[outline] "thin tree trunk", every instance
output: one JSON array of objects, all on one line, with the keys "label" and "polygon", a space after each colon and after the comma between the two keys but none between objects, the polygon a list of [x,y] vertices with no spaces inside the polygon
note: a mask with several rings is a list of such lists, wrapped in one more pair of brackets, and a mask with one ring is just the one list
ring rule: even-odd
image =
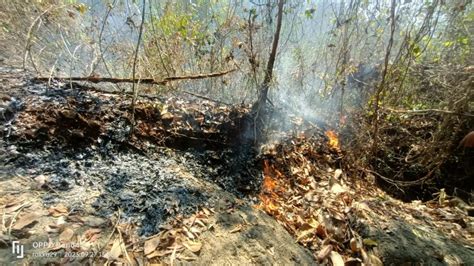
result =
[{"label": "thin tree trunk", "polygon": [[135,111],[136,101],[138,94],[138,86],[139,80],[136,85],[136,81],[135,83],[136,67],[137,61],[140,45],[142,36],[143,28],[145,17],[146,0],[143,0],[142,15],[142,20],[140,25],[139,34],[137,42],[136,49],[134,57],[132,72],[132,80],[134,81],[132,84],[132,90],[133,94],[132,103],[132,124],[131,133],[132,135],[134,130],[135,124]]},{"label": "thin tree trunk", "polygon": [[267,65],[263,82],[261,87],[260,94],[258,100],[256,104],[257,110],[261,110],[261,109],[266,102],[268,96],[268,92],[270,85],[270,83],[273,77],[273,69],[276,57],[277,49],[279,41],[280,34],[282,22],[283,12],[284,0],[279,0],[278,5],[277,24],[276,29],[273,40],[271,52],[269,58]]},{"label": "thin tree trunk", "polygon": [[374,107],[374,116],[373,127],[374,125],[373,134],[373,139],[372,154],[375,154],[377,152],[378,144],[378,140],[379,116],[380,102],[385,85],[389,64],[390,55],[393,43],[396,23],[395,8],[396,10],[396,0],[391,0],[391,9],[390,13],[391,23],[391,27],[390,38],[388,43],[384,60],[384,69],[383,69],[381,81],[378,87],[376,92],[374,102],[375,100]]}]

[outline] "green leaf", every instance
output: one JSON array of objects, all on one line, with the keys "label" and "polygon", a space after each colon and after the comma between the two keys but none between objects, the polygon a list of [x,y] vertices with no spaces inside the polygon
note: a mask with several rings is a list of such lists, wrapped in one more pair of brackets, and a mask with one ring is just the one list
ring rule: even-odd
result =
[{"label": "green leaf", "polygon": [[375,240],[367,238],[368,239],[363,239],[363,243],[365,246],[372,247],[378,246],[378,244]]},{"label": "green leaf", "polygon": [[450,47],[453,46],[454,42],[452,41],[447,41],[442,44],[446,47]]},{"label": "green leaf", "polygon": [[305,11],[305,15],[308,19],[312,19],[314,14],[316,10],[315,8],[309,8],[311,9],[306,9]]},{"label": "green leaf", "polygon": [[81,13],[81,15],[84,15],[88,10],[88,6],[82,3],[80,4],[75,4],[74,7],[77,11]]}]

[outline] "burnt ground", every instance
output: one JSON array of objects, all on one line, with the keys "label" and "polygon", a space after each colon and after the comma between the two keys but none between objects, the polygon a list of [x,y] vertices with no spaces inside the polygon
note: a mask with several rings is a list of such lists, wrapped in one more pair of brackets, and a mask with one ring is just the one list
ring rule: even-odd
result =
[{"label": "burnt ground", "polygon": [[[55,235],[60,239],[62,228],[58,230],[57,222],[53,209],[67,208],[66,223],[75,231],[74,239],[79,240],[90,234],[89,229],[100,230],[101,237],[95,242],[105,241],[114,224],[134,226],[130,238],[141,237],[137,244],[143,255],[143,243],[147,238],[171,230],[166,226],[181,227],[180,218],[198,214],[204,208],[212,211],[213,216],[206,212],[206,231],[209,245],[203,245],[200,262],[232,261],[244,263],[261,262],[272,263],[279,262],[312,264],[312,254],[296,243],[288,232],[266,214],[252,207],[260,186],[260,164],[252,144],[234,136],[246,135],[239,131],[247,110],[241,106],[239,110],[209,102],[193,102],[175,98],[138,101],[136,112],[137,125],[134,137],[130,141],[131,120],[129,116],[130,100],[115,94],[102,93],[79,85],[36,83],[15,69],[2,69],[2,129],[1,161],[2,203],[4,207],[21,205],[6,211],[5,235],[2,233],[3,246],[1,250],[4,261],[15,260],[7,243],[17,238],[25,243],[29,261],[36,261],[34,242],[45,241]],[[27,218],[33,212],[35,219],[25,226],[9,231],[12,217]],[[81,217],[99,217],[101,223],[91,225]],[[147,255],[149,259],[162,259],[166,254]],[[218,250],[211,246],[215,238],[219,238]],[[196,260],[188,256],[181,261]],[[43,262],[59,260],[41,258]],[[56,249],[41,250],[45,254]],[[82,261],[90,258],[81,256]],[[193,236],[201,234],[193,231]]]},{"label": "burnt ground", "polygon": [[[273,132],[277,136],[260,150],[254,149],[248,106],[230,106],[183,96],[163,98],[148,96],[139,98],[135,112],[136,125],[132,136],[131,99],[113,92],[106,93],[100,88],[77,84],[36,82],[19,70],[1,67],[1,120],[0,170],[2,225],[0,252],[3,262],[99,262],[114,261],[132,264],[147,262],[217,265],[267,264],[300,265],[338,263],[340,258],[355,264],[377,265],[380,260],[386,264],[419,263],[433,265],[474,264],[473,237],[473,219],[467,215],[463,203],[453,203],[454,199],[443,197],[434,202],[406,204],[391,198],[365,180],[349,178],[343,162],[343,151],[328,146],[324,131],[312,122],[310,129],[292,132]],[[19,239],[25,246],[26,257],[20,261],[11,253],[11,242]],[[62,243],[39,250],[32,245],[39,242]],[[302,127],[302,122],[297,119],[292,122]],[[44,254],[56,254],[47,259]]]}]

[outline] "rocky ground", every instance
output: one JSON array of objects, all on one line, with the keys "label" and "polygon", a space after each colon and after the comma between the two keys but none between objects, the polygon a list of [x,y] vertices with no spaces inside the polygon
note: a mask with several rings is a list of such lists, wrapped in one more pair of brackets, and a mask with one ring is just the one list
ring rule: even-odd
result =
[{"label": "rocky ground", "polygon": [[[157,98],[151,96],[141,97],[135,108],[136,125],[132,136],[130,99],[120,94],[78,84],[37,82],[19,70],[1,67],[0,71],[1,85],[0,206],[2,214],[2,228],[0,236],[0,259],[2,263],[47,262],[71,263],[100,262],[223,265],[271,264],[286,265],[333,264],[366,265],[414,263],[432,265],[474,264],[473,220],[465,203],[441,193],[437,201],[404,203],[388,196],[365,178],[351,177],[344,161],[344,153],[320,124],[293,118],[285,122],[294,124],[293,131],[279,132],[277,125],[271,141],[258,150],[253,148],[252,129],[247,127],[249,108],[181,97]],[[19,241],[24,247],[24,259],[12,253],[12,241]]]}]

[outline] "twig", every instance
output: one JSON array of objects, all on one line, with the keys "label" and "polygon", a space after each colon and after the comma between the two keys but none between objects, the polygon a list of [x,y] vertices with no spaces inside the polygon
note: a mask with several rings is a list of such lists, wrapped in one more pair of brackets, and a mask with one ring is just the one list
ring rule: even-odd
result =
[{"label": "twig", "polygon": [[[30,43],[32,38],[32,33],[33,29],[37,23],[41,18],[43,16],[49,12],[55,9],[59,9],[64,7],[63,5],[59,6],[54,6],[54,5],[47,9],[35,18],[35,19],[30,26],[27,34],[27,38],[24,49],[23,65],[23,69],[26,69],[26,60],[29,55],[31,59],[30,47]],[[38,72],[38,71],[34,65],[32,66],[34,67],[36,72]]]},{"label": "twig", "polygon": [[[76,46],[73,52],[72,57],[72,61],[69,71],[69,75],[72,76],[72,72],[73,66],[76,62],[76,58],[75,55],[77,51],[81,46],[83,44],[80,44]],[[69,84],[71,89],[73,89],[72,82],[73,81],[69,80]]]},{"label": "twig", "polygon": [[57,63],[59,62],[57,61],[61,58],[62,54],[62,51],[56,59],[50,70],[50,78],[48,80],[48,85],[50,88],[51,84],[51,78],[53,75],[53,73]]},{"label": "twig", "polygon": [[[98,88],[91,86],[87,86],[79,83],[75,83],[81,87],[75,87],[77,88],[91,91],[104,94],[120,95],[124,94],[128,96],[133,96],[133,93],[129,92],[114,91],[110,91],[102,90]],[[182,90],[179,92],[182,92],[191,95],[195,97],[200,98],[221,104],[229,106],[232,106],[232,104],[210,98],[206,96],[194,93],[189,91]],[[150,99],[148,100],[162,99],[163,97],[158,95],[140,94],[136,96],[139,97]],[[75,80],[69,80],[70,87],[72,90],[72,82],[79,82]],[[40,79],[35,79],[38,80]]]},{"label": "twig", "polygon": [[95,259],[97,255],[103,251],[106,246],[107,246],[116,230],[118,230],[118,225],[120,221],[121,215],[120,208],[117,213],[117,220],[113,228],[111,233],[109,235],[106,242],[98,249],[98,251],[94,257],[94,259]]},{"label": "twig", "polygon": [[127,251],[127,249],[125,245],[125,242],[122,236],[121,230],[118,228],[117,227],[118,234],[119,232],[119,237],[122,244],[121,247],[122,247],[122,251],[125,255],[125,257],[126,257],[129,264],[129,265],[133,265],[133,264]]},{"label": "twig", "polygon": [[[109,16],[116,3],[116,0],[114,0],[112,4],[108,6],[108,9],[101,28],[98,41],[99,51],[101,59],[103,62],[105,68],[110,77],[111,75],[112,77],[112,73],[110,70],[104,57],[104,52],[102,48],[102,38],[105,27],[106,24]],[[98,64],[98,62],[93,68],[90,74],[91,76],[94,72],[95,74],[95,69],[97,68]],[[121,90],[120,86],[117,84],[116,83],[116,88],[119,90]]]},{"label": "twig", "polygon": [[20,206],[18,210],[14,215],[11,220],[8,230],[8,236],[10,240],[11,238],[11,233],[13,225],[15,222],[16,218],[23,209],[29,204],[30,204],[30,201],[28,201],[24,203]]},{"label": "twig", "polygon": [[383,95],[384,88],[386,83],[387,74],[389,67],[389,61],[392,48],[393,44],[396,25],[396,7],[397,1],[395,0],[391,0],[390,17],[391,22],[390,29],[390,35],[385,54],[384,61],[384,67],[382,73],[381,80],[376,90],[374,98],[374,105],[373,134],[372,155],[375,155],[377,150],[378,142],[379,118],[379,111],[381,98]]},{"label": "twig", "polygon": [[362,169],[362,170],[370,173],[375,175],[385,181],[393,185],[398,189],[403,192],[404,192],[398,185],[398,181],[395,181],[382,175],[375,171],[369,169],[363,168]]},{"label": "twig", "polygon": [[132,119],[131,131],[130,131],[132,135],[134,130],[135,124],[135,112],[136,100],[138,92],[138,88],[139,84],[142,81],[138,80],[137,83],[135,78],[136,72],[136,67],[138,56],[143,30],[143,28],[145,17],[146,0],[143,0],[142,5],[143,3],[142,12],[142,18],[139,30],[139,32],[134,58],[132,70],[132,77],[133,81],[132,86],[132,91],[133,95],[132,100],[131,106],[132,105]]},{"label": "twig", "polygon": [[417,114],[423,114],[432,112],[433,113],[437,113],[450,114],[459,115],[463,116],[474,117],[474,114],[468,113],[461,113],[453,111],[437,109],[433,109],[413,110],[400,110],[389,108],[382,108],[384,109],[391,112],[398,113]]},{"label": "twig", "polygon": [[93,76],[88,77],[36,77],[32,80],[41,81],[47,81],[51,78],[51,79],[67,81],[85,81],[95,83],[107,82],[114,83],[134,83],[139,81],[140,83],[144,84],[161,85],[165,85],[171,81],[200,79],[216,77],[222,76],[228,74],[238,69],[234,68],[229,70],[218,72],[199,74],[189,75],[175,76],[167,77],[161,80],[157,80],[152,78],[144,78],[140,79],[130,78],[109,78]]}]

